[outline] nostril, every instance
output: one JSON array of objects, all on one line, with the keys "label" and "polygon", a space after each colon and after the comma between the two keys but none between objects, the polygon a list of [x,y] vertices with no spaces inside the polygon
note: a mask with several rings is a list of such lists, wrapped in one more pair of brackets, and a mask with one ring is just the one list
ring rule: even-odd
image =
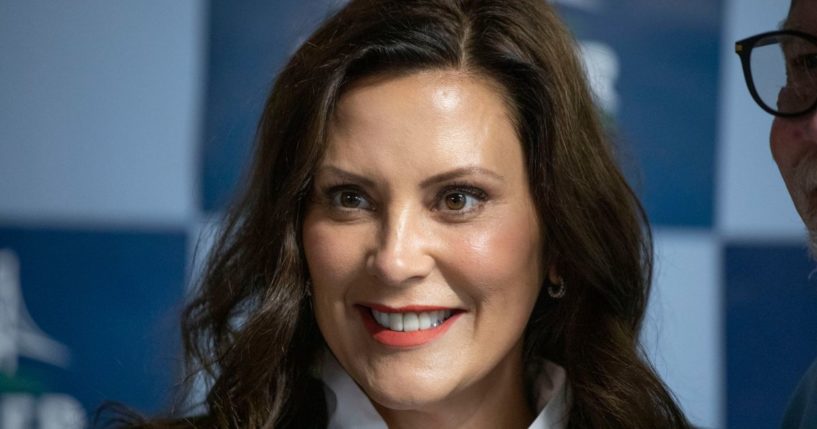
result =
[{"label": "nostril", "polygon": [[406,274],[403,274],[407,267],[399,254],[391,249],[383,249],[381,248],[371,254],[368,259],[367,266],[369,273],[380,280],[390,283],[399,281]]},{"label": "nostril", "polygon": [[414,280],[426,278],[433,268],[434,263],[432,258],[420,249],[415,249],[409,252],[402,251],[398,252],[393,249],[380,249],[369,254],[366,261],[366,267],[368,274],[387,285],[401,286],[409,284]]}]

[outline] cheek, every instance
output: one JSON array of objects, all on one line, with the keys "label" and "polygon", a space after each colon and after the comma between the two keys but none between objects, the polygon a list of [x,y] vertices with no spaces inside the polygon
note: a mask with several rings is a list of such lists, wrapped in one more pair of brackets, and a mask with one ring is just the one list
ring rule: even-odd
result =
[{"label": "cheek", "polygon": [[770,133],[770,147],[773,158],[779,166],[785,157],[785,146],[783,143],[786,139],[786,135],[787,131],[785,125],[781,123],[779,119],[774,119]]},{"label": "cheek", "polygon": [[312,286],[313,304],[316,317],[323,331],[326,321],[338,316],[333,314],[339,312],[347,288],[343,286],[350,283],[347,279],[353,275],[353,267],[358,266],[354,263],[355,255],[355,248],[347,236],[339,233],[320,221],[311,223],[308,217],[305,221],[303,231],[304,253]]},{"label": "cheek", "polygon": [[340,339],[344,337],[344,331],[340,327],[345,325],[351,315],[344,311],[344,299],[348,291],[349,279],[354,275],[355,259],[354,247],[347,234],[340,233],[324,222],[307,217],[304,222],[303,233],[304,254],[307,264],[312,287],[312,303],[314,315],[321,333],[332,350],[341,350]]},{"label": "cheek", "polygon": [[782,174],[785,178],[790,170],[801,156],[803,149],[803,145],[798,142],[802,139],[801,132],[795,125],[792,120],[788,120],[775,118],[771,128],[770,139],[770,143],[772,155]]},{"label": "cheek", "polygon": [[457,250],[464,256],[461,265],[465,277],[460,285],[467,285],[468,290],[464,291],[476,311],[476,337],[487,347],[498,351],[507,349],[518,342],[527,324],[541,288],[543,277],[539,233],[530,220],[517,218],[495,223],[490,227],[476,234],[464,244],[465,248]]},{"label": "cheek", "polygon": [[500,292],[501,296],[510,299],[518,294],[508,293],[515,290],[525,297],[537,294],[542,277],[541,262],[541,246],[539,242],[539,232],[530,219],[524,217],[510,218],[489,222],[469,234],[456,244],[457,248],[451,251],[460,256],[459,262],[460,270],[467,279],[466,283],[474,286],[476,295],[492,296],[494,292]]},{"label": "cheek", "polygon": [[357,254],[357,249],[355,245],[354,234],[351,235],[332,227],[321,221],[311,221],[307,217],[303,230],[304,252],[313,285],[320,287],[327,284],[326,279],[343,279],[354,265],[353,262]]}]

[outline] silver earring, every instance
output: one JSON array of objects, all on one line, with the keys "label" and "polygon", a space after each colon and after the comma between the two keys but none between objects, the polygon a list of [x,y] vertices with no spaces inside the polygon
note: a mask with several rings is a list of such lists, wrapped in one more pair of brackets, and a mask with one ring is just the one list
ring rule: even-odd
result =
[{"label": "silver earring", "polygon": [[310,298],[311,298],[312,293],[311,288],[312,286],[310,278],[305,281],[305,292],[307,297]]},{"label": "silver earring", "polygon": [[557,284],[549,284],[547,288],[548,295],[553,299],[559,299],[565,296],[566,290],[564,279],[560,276]]}]

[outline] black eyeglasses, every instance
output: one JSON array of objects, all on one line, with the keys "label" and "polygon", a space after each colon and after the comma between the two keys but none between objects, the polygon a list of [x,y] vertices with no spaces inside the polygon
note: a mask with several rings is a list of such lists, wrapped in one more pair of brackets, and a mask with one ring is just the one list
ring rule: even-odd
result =
[{"label": "black eyeglasses", "polygon": [[807,113],[817,108],[817,37],[798,31],[784,30],[759,34],[736,42],[735,51],[740,57],[744,75],[749,91],[753,98],[762,109],[774,115],[782,117],[792,117]]}]

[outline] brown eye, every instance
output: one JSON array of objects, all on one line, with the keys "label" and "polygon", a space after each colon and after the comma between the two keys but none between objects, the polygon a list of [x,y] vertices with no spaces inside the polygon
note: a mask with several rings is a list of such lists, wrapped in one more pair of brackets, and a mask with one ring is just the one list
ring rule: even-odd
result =
[{"label": "brown eye", "polygon": [[351,192],[342,192],[340,195],[340,205],[346,208],[358,208],[362,202],[362,198],[358,194]]},{"label": "brown eye", "polygon": [[457,211],[461,210],[466,207],[467,197],[464,193],[454,192],[456,193],[451,193],[445,196],[445,204],[447,209]]},{"label": "brown eye", "polygon": [[343,190],[332,193],[334,194],[330,197],[334,206],[344,209],[350,209],[354,210],[361,209],[366,210],[371,209],[371,205],[365,196],[358,192],[351,190]]},{"label": "brown eye", "polygon": [[441,190],[437,197],[435,205],[436,209],[442,213],[459,216],[459,215],[474,214],[478,211],[489,198],[488,194],[483,190],[477,187],[468,185],[453,185],[445,189]]}]

